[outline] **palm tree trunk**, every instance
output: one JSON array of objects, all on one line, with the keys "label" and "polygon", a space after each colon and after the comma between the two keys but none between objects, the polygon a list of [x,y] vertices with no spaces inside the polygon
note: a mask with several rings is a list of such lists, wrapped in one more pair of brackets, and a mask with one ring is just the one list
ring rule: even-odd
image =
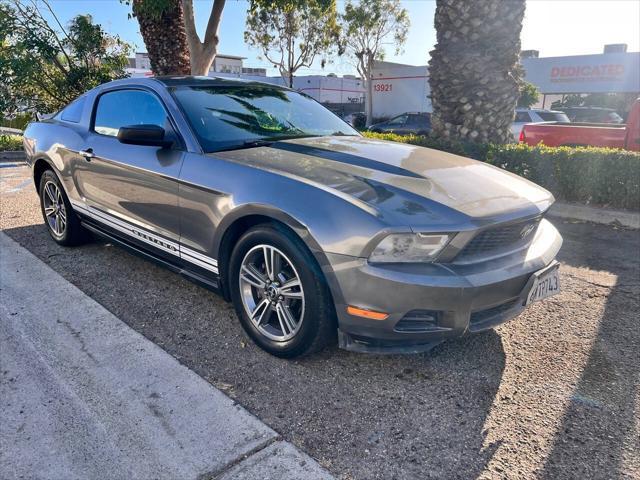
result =
[{"label": "palm tree trunk", "polygon": [[522,74],[519,63],[520,35],[525,8],[525,0],[478,0],[470,1],[448,0],[437,0],[435,19],[437,42],[429,63],[429,79],[433,109],[432,120],[433,134],[447,139],[486,142],[507,143],[512,141],[510,130],[519,93],[519,83]]},{"label": "palm tree trunk", "polygon": [[150,4],[151,0],[133,0],[133,14],[139,22],[141,34],[148,52],[152,70],[155,75],[189,75],[191,71],[182,5],[180,0],[170,0],[170,6],[161,12],[155,11]]}]

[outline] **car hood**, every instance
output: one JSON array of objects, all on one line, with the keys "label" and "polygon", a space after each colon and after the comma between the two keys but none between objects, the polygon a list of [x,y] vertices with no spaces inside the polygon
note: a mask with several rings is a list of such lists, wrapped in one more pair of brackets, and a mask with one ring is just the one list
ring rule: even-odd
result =
[{"label": "car hood", "polygon": [[271,146],[213,153],[216,157],[234,161],[298,179],[335,192],[358,203],[364,203],[382,216],[402,215],[413,217],[412,224],[421,223],[417,217],[424,213],[425,224],[430,223],[427,217],[440,216],[453,210],[474,219],[506,217],[510,213],[521,215],[538,213],[547,209],[553,201],[553,197],[548,191],[518,176],[484,163],[440,151],[422,147],[355,136],[339,137],[315,137],[274,142]]}]

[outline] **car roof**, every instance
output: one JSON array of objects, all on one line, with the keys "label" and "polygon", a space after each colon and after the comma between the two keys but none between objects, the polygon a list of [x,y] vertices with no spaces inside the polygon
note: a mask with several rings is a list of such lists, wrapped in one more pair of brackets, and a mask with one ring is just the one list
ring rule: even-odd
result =
[{"label": "car roof", "polygon": [[535,108],[516,108],[516,112],[537,112],[556,113],[564,113],[563,111]]},{"label": "car roof", "polygon": [[266,85],[283,88],[281,86],[265,82],[235,78],[218,77],[198,76],[159,76],[151,78],[168,86],[224,86],[256,84],[259,85]]},{"label": "car roof", "polygon": [[590,106],[577,106],[573,107],[564,107],[564,110],[582,110],[586,111],[591,110],[602,111],[615,112],[615,109],[611,108],[604,107]]},{"label": "car roof", "polygon": [[161,83],[167,87],[182,86],[241,86],[245,85],[268,86],[283,89],[288,89],[282,86],[265,82],[235,78],[200,76],[153,76],[149,77],[129,77],[109,82],[100,86],[101,87],[120,84],[135,85],[151,85]]}]

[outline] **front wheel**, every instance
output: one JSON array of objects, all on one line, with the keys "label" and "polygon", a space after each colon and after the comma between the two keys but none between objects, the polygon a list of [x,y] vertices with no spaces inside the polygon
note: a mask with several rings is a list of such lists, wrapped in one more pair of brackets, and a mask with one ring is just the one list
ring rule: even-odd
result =
[{"label": "front wheel", "polygon": [[231,296],[238,316],[245,331],[261,348],[274,355],[282,357],[293,357],[319,350],[331,341],[335,334],[335,314],[328,289],[317,263],[300,239],[285,228],[277,225],[261,225],[250,230],[241,237],[231,256],[229,277]]}]

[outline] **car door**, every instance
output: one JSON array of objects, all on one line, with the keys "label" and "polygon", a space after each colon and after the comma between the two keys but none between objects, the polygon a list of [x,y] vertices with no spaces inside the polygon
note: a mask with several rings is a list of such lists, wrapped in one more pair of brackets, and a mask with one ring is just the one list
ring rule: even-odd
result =
[{"label": "car door", "polygon": [[[129,236],[137,243],[142,243],[173,257],[178,256],[179,226],[178,193],[178,180],[184,153],[181,142],[172,120],[160,98],[152,91],[137,87],[130,87],[106,91],[97,96],[84,152],[84,160],[73,171],[74,180],[83,202],[84,213],[121,234]],[[141,124],[159,125],[165,129],[165,137],[175,141],[170,149],[153,146],[122,144],[116,136],[121,127]]]},{"label": "car door", "polygon": [[402,131],[405,134],[409,134],[422,135],[426,134],[430,131],[430,127],[429,116],[424,114],[409,114],[406,124]]}]

